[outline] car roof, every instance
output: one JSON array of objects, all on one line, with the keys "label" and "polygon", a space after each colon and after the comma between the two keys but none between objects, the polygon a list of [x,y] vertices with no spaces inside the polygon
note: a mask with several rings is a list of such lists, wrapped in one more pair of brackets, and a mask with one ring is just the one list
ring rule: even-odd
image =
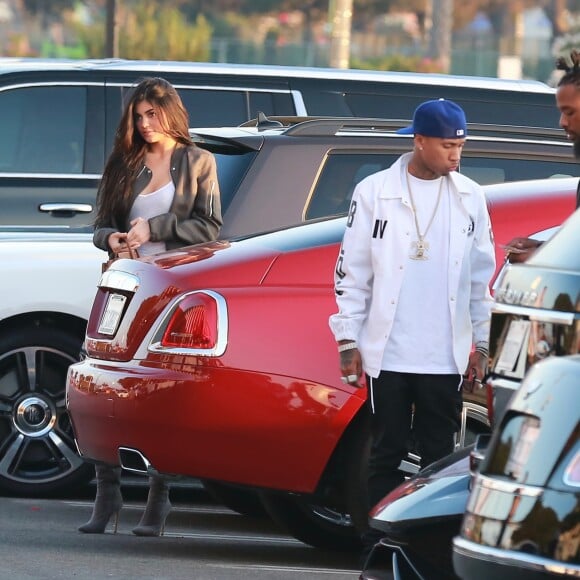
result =
[{"label": "car roof", "polygon": [[[254,119],[235,127],[200,127],[190,128],[190,133],[195,140],[202,141],[214,139],[226,139],[248,144],[254,139],[259,139],[263,136],[322,137],[342,136],[387,137],[399,139],[412,139],[413,135],[399,134],[395,131],[411,123],[409,119],[389,119],[346,117],[268,117],[261,115],[258,119]],[[572,144],[568,139],[564,131],[560,128],[530,127],[511,125],[499,125],[475,123],[467,123],[467,139],[503,141],[507,142],[522,141],[572,148]]]},{"label": "car roof", "polygon": [[471,88],[554,94],[555,89],[540,81],[526,79],[522,80],[502,79],[491,77],[386,71],[274,65],[257,65],[148,60],[110,59],[57,59],[22,57],[2,57],[0,61],[0,74],[12,73],[17,71],[52,70],[66,71],[81,70],[85,71],[98,70],[153,74],[157,71],[161,74],[168,72],[178,73],[225,74],[253,76],[276,76],[288,78],[330,78],[336,80],[352,80],[388,83],[402,83],[439,86],[459,86]]}]

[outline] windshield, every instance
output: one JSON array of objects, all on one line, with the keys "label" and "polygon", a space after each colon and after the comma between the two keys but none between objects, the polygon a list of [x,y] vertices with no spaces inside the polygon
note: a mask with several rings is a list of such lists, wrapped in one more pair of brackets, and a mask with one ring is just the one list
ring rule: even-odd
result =
[{"label": "windshield", "polygon": [[526,262],[533,265],[556,269],[580,272],[580,210],[578,210],[568,218],[557,232],[548,242],[544,243],[534,255]]}]

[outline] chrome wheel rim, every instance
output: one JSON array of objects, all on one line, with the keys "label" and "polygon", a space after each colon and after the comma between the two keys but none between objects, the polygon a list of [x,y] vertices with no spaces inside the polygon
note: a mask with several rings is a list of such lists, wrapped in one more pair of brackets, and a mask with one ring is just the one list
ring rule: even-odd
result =
[{"label": "chrome wheel rim", "polygon": [[68,366],[77,360],[70,355],[56,348],[41,346],[27,346],[9,351],[0,356],[0,478],[13,484],[44,484],[56,482],[76,471],[83,463],[76,450],[72,433],[72,427],[65,403],[66,377]]}]

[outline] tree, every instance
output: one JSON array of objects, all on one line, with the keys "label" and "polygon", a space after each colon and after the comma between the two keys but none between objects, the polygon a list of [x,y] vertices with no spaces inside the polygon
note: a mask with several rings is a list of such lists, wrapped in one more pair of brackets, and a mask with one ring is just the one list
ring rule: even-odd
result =
[{"label": "tree", "polygon": [[[193,25],[188,22],[175,4],[168,6],[168,2],[164,2],[162,6],[155,0],[116,0],[118,27],[124,32],[119,38],[118,57],[136,59],[182,60],[189,61],[197,60],[208,61],[212,29],[203,15],[198,16]],[[90,57],[99,58],[103,56],[105,49],[104,42],[105,14],[91,26],[77,25],[77,32],[86,46]]]}]

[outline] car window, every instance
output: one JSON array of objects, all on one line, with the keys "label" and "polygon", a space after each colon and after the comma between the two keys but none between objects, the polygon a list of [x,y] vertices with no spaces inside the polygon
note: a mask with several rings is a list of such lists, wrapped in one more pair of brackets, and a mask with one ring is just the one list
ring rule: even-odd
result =
[{"label": "car window", "polygon": [[83,172],[83,161],[86,124],[86,89],[82,87],[64,86],[38,86],[18,88],[0,92],[0,124],[3,134],[0,143],[0,171],[27,173],[76,174]]},{"label": "car window", "polygon": [[350,153],[336,153],[328,156],[313,191],[305,216],[307,220],[316,219],[321,217],[346,214],[348,210],[355,186],[366,176],[389,167],[397,158],[398,154],[370,153]]},{"label": "car window", "polygon": [[191,127],[208,127],[235,126],[258,116],[258,112],[261,111],[268,115],[290,116],[295,114],[291,93],[275,93],[256,91],[215,89],[191,89],[180,87],[178,91],[189,114],[189,123]]},{"label": "car window", "polygon": [[249,93],[250,103],[250,119],[254,119],[258,117],[258,113],[262,112],[269,116],[273,115],[282,116],[292,116],[296,115],[296,110],[291,93],[281,92],[274,92],[252,91]]},{"label": "car window", "polygon": [[[440,97],[455,100],[464,110],[468,121],[472,123],[489,123],[492,119],[494,124],[552,127],[558,127],[558,112],[550,96],[548,101],[545,95],[537,95],[531,94],[521,95],[516,92],[488,91],[467,88],[461,89],[450,87],[426,85],[422,87],[417,86],[409,87],[392,87],[388,95],[383,92],[344,92],[344,100],[354,116],[363,117],[410,119],[416,106],[425,100]],[[522,97],[526,99],[526,107],[521,106]]]},{"label": "car window", "polygon": [[471,178],[481,185],[499,183],[503,182],[545,178],[551,176],[572,177],[578,174],[578,164],[571,158],[569,162],[549,161],[541,161],[536,159],[514,158],[495,158],[490,156],[482,158],[469,157],[467,153],[461,157],[460,172]]},{"label": "car window", "polygon": [[179,92],[184,105],[188,111],[190,127],[234,126],[240,124],[240,119],[248,120],[249,114],[249,106],[246,91],[209,90],[189,89],[180,87]]},{"label": "car window", "polygon": [[225,214],[241,183],[249,167],[250,167],[257,155],[256,151],[218,143],[204,142],[197,145],[210,151],[214,154],[216,161],[222,214]]}]

